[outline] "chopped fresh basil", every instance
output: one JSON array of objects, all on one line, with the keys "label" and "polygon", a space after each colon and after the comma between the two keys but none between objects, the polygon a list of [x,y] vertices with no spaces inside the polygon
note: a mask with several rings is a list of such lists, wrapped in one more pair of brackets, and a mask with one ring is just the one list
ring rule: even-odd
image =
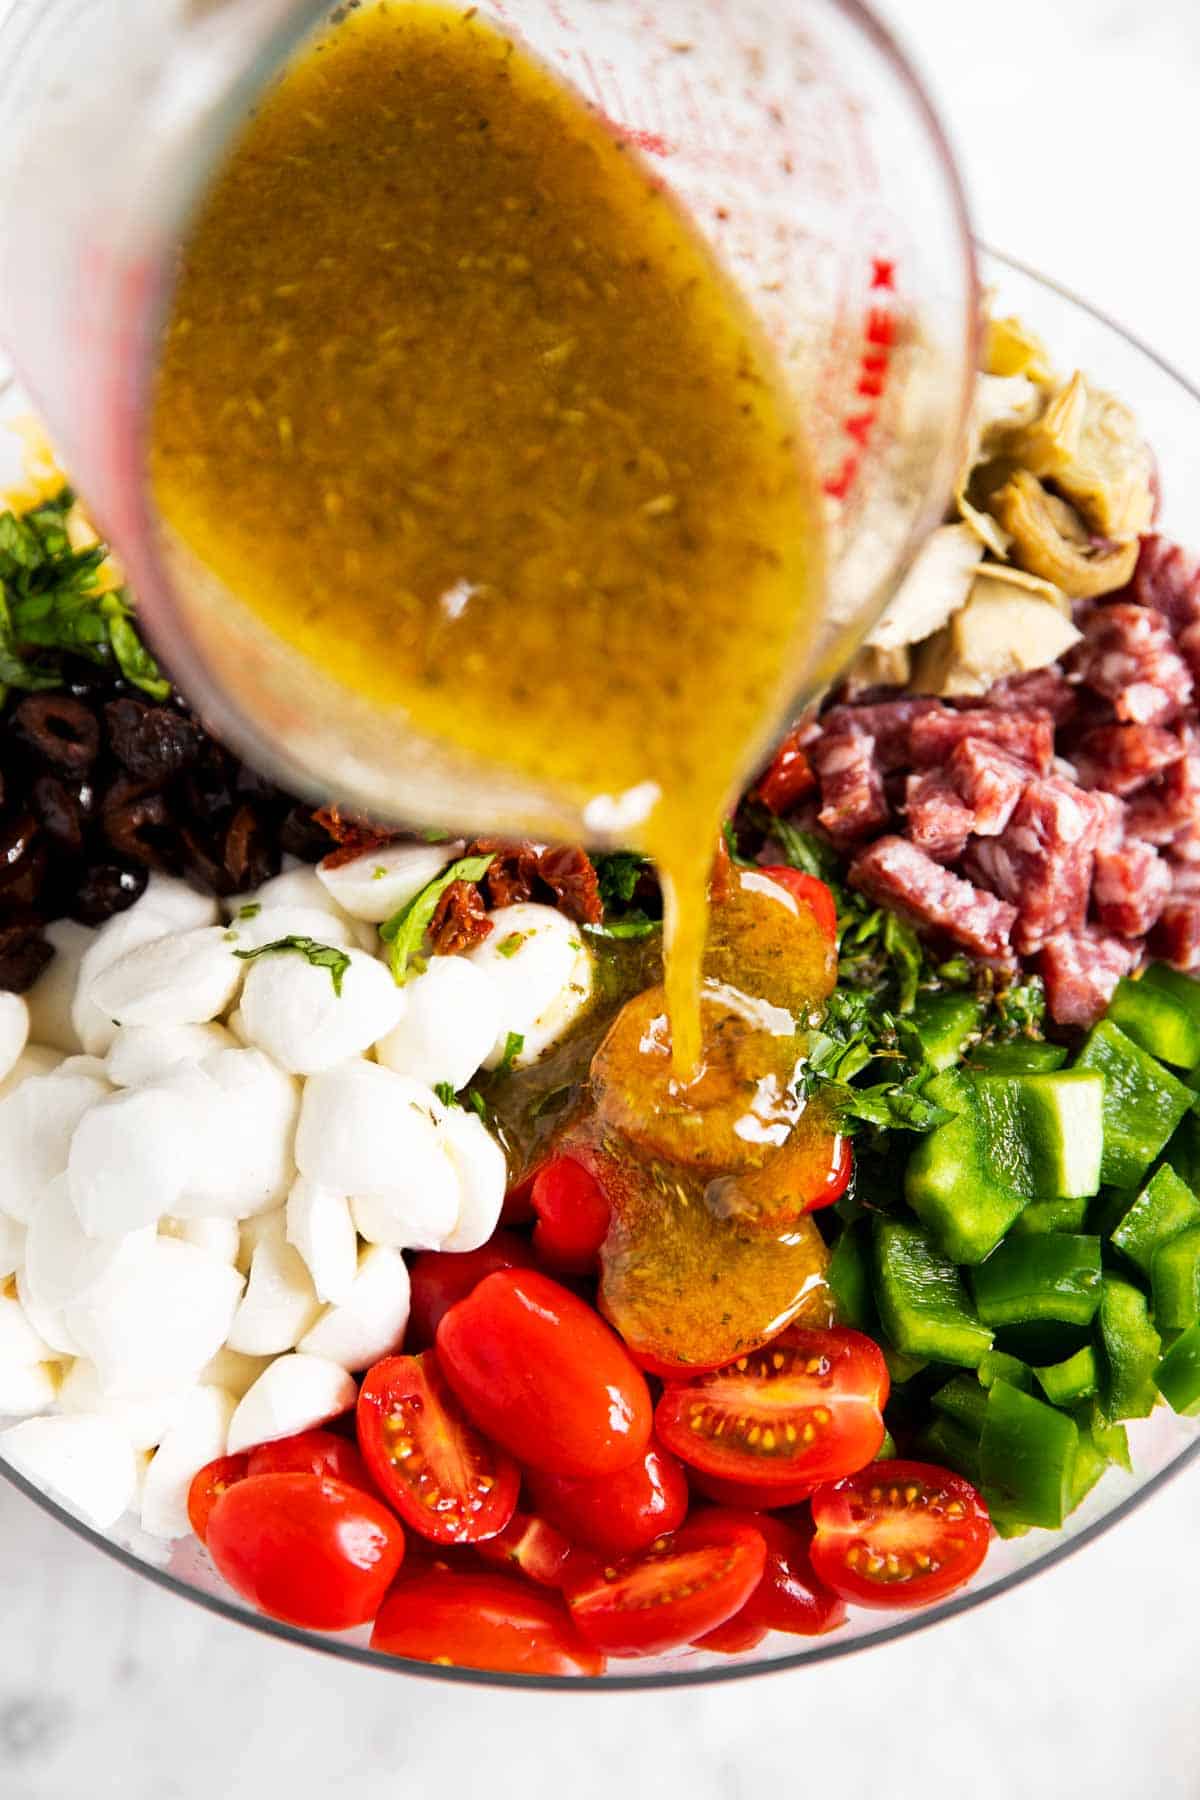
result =
[{"label": "chopped fresh basil", "polygon": [[595,855],[592,859],[598,878],[600,898],[606,908],[612,905],[626,905],[631,901],[643,871],[649,866],[644,857],[628,852],[615,852]]},{"label": "chopped fresh basil", "polygon": [[397,985],[403,985],[413,971],[419,972],[425,966],[420,955],[422,944],[443,893],[457,881],[477,882],[486,874],[494,859],[491,854],[460,859],[427,885],[380,927],[380,937],[388,947],[390,968]]},{"label": "chopped fresh basil", "polygon": [[442,1104],[448,1107],[458,1105],[458,1096],[453,1084],[447,1081],[435,1084],[433,1090],[436,1096]]},{"label": "chopped fresh basil", "polygon": [[522,1034],[510,1031],[507,1035],[503,1054],[496,1071],[497,1075],[502,1076],[511,1073],[516,1059],[521,1053],[524,1047],[525,1040]]},{"label": "chopped fresh basil", "polygon": [[290,935],[255,949],[234,951],[235,956],[241,960],[253,960],[266,955],[290,953],[301,954],[312,966],[326,969],[330,974],[336,996],[341,998],[343,978],[350,965],[350,957],[344,950],[322,944],[307,936]]},{"label": "chopped fresh basil", "polygon": [[244,905],[239,909],[236,916],[239,921],[249,921],[259,916],[262,911],[262,903],[252,902]]},{"label": "chopped fresh basil", "polygon": [[528,934],[519,932],[510,933],[496,945],[496,953],[506,959],[513,958]]},{"label": "chopped fresh basil", "polygon": [[639,909],[624,916],[602,924],[584,924],[583,929],[594,936],[615,940],[637,940],[647,938],[661,929],[661,922],[652,919]]}]

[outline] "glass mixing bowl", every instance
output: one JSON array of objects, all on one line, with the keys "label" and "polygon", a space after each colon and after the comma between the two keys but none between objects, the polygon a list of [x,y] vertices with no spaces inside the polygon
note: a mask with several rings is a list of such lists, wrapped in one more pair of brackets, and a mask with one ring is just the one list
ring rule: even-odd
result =
[{"label": "glass mixing bowl", "polygon": [[[280,1639],[389,1672],[515,1688],[562,1687],[601,1691],[696,1684],[815,1664],[922,1630],[997,1597],[1077,1551],[1112,1527],[1200,1455],[1200,1420],[1181,1419],[1163,1406],[1150,1418],[1129,1427],[1136,1473],[1109,1472],[1060,1533],[1033,1531],[1021,1539],[994,1542],[979,1574],[959,1594],[923,1611],[897,1614],[852,1610],[848,1624],[829,1636],[811,1639],[773,1634],[746,1656],[730,1657],[694,1652],[632,1664],[613,1661],[610,1674],[595,1680],[536,1679],[433,1666],[378,1655],[367,1647],[365,1631],[334,1636],[294,1629],[259,1616],[227,1588],[196,1541],[185,1540],[170,1548],[132,1528],[104,1536],[76,1519],[0,1460],[0,1473],[64,1525],[130,1569],[185,1599]],[[984,278],[995,287],[998,311],[1018,313],[1046,338],[1058,367],[1081,366],[1134,407],[1159,458],[1163,497],[1162,529],[1185,540],[1200,509],[1200,391],[1122,328],[1068,292],[1001,256],[988,253],[981,259]],[[16,452],[0,448],[0,490],[15,477],[19,462]],[[23,399],[12,389],[0,396],[0,419],[23,411]]]}]

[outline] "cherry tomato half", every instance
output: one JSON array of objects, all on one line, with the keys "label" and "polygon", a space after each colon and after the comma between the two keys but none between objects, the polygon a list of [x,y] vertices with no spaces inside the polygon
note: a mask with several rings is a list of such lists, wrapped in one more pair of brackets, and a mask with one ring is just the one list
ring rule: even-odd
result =
[{"label": "cherry tomato half", "polygon": [[881,1461],[835,1484],[819,1488],[811,1503],[816,1532],[811,1551],[813,1568],[827,1585],[854,1603],[875,1608],[910,1608],[931,1604],[963,1585],[979,1569],[987,1550],[991,1523],[985,1501],[967,1481],[941,1468],[917,1462]]},{"label": "cherry tomato half", "polygon": [[216,1501],[207,1520],[207,1544],[217,1569],[237,1592],[267,1615],[306,1628],[337,1631],[366,1623],[374,1617],[404,1557],[404,1535],[399,1523],[378,1500],[336,1479],[306,1472],[258,1475],[234,1483]]},{"label": "cherry tomato half", "polygon": [[748,1620],[743,1611],[712,1631],[704,1634],[695,1640],[693,1647],[730,1655],[742,1655],[760,1645],[767,1635],[766,1628]]},{"label": "cherry tomato half", "polygon": [[597,1479],[570,1479],[532,1470],[527,1472],[526,1483],[537,1510],[561,1530],[575,1544],[610,1555],[630,1554],[650,1546],[657,1538],[682,1526],[688,1507],[688,1485],[681,1463],[673,1456],[651,1445],[641,1458],[624,1469]]},{"label": "cherry tomato half", "polygon": [[758,1512],[792,1507],[809,1500],[818,1483],[804,1481],[778,1486],[764,1486],[755,1482],[735,1480],[713,1476],[697,1468],[688,1470],[689,1483],[693,1490],[710,1501],[722,1507]]},{"label": "cherry tomato half", "polygon": [[717,1521],[750,1527],[762,1534],[766,1547],[766,1560],[761,1580],[731,1624],[804,1636],[822,1635],[844,1624],[846,1613],[844,1600],[817,1575],[811,1561],[810,1548],[813,1534],[810,1521],[725,1508],[697,1513],[694,1521],[699,1528]]},{"label": "cherry tomato half", "polygon": [[567,1564],[572,1554],[572,1545],[559,1529],[542,1518],[518,1510],[502,1532],[475,1545],[478,1556],[485,1562],[522,1574],[539,1585],[558,1589],[562,1587]]},{"label": "cherry tomato half", "polygon": [[568,1569],[565,1591],[571,1613],[583,1635],[600,1649],[616,1657],[658,1654],[690,1643],[738,1614],[761,1580],[766,1558],[765,1541],[756,1527],[717,1520],[689,1524],[637,1556],[609,1562],[600,1557],[579,1552]]},{"label": "cherry tomato half", "polygon": [[437,1355],[447,1380],[474,1423],[526,1465],[564,1475],[590,1477],[610,1474],[638,1459],[651,1436],[652,1407],[646,1382],[617,1337],[590,1307],[561,1285],[536,1271],[508,1270],[491,1275],[445,1315],[437,1333]]},{"label": "cherry tomato half", "polygon": [[357,1410],[358,1443],[379,1491],[414,1531],[438,1544],[466,1544],[494,1535],[507,1525],[516,1507],[520,1478],[515,1462],[486,1439],[468,1419],[445,1381],[436,1350],[417,1357],[397,1356],[383,1359],[369,1370],[360,1389]]},{"label": "cherry tomato half", "polygon": [[569,1276],[594,1273],[600,1249],[609,1229],[610,1205],[598,1180],[581,1162],[569,1156],[559,1155],[543,1164],[534,1177],[530,1194],[537,1219],[533,1234],[533,1246],[540,1259],[555,1272]]},{"label": "cherry tomato half", "polygon": [[460,1253],[428,1251],[417,1254],[410,1264],[411,1297],[409,1318],[404,1340],[406,1350],[414,1352],[428,1348],[434,1343],[438,1325],[449,1308],[467,1295],[485,1277],[502,1269],[534,1266],[535,1258],[527,1240],[512,1232],[498,1229],[486,1244],[476,1250]]},{"label": "cherry tomato half", "polygon": [[884,1438],[882,1408],[889,1390],[889,1377],[881,1351],[872,1340],[850,1329],[811,1330],[798,1328],[725,1368],[684,1383],[668,1383],[655,1413],[658,1440],[689,1464],[709,1475],[768,1487],[834,1480],[861,1468],[875,1456]]},{"label": "cherry tomato half", "polygon": [[603,1673],[604,1657],[579,1634],[560,1598],[509,1575],[430,1568],[398,1582],[381,1606],[371,1637],[371,1647],[387,1654],[446,1665],[533,1675],[593,1676]]},{"label": "cherry tomato half", "polygon": [[187,1505],[189,1521],[196,1537],[206,1543],[209,1516],[218,1499],[233,1485],[247,1477],[249,1456],[246,1452],[216,1459],[203,1467],[193,1479],[190,1485]]},{"label": "cherry tomato half", "polygon": [[791,811],[799,801],[817,789],[817,779],[801,739],[803,728],[798,727],[788,734],[779,747],[771,764],[759,783],[756,791],[763,804],[777,816]]},{"label": "cherry tomato half", "polygon": [[377,1492],[356,1443],[329,1430],[316,1428],[255,1447],[248,1454],[247,1475],[305,1472],[329,1476],[373,1495]]},{"label": "cherry tomato half", "polygon": [[837,943],[837,916],[836,903],[829,887],[820,879],[786,866],[764,866],[761,872],[787,890],[798,903],[809,908],[831,943]]}]

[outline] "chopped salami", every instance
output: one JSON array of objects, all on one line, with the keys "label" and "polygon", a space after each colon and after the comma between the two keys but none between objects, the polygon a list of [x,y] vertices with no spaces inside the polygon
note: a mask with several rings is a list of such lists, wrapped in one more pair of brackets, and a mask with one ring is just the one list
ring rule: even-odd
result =
[{"label": "chopped salami", "polygon": [[991,709],[1024,713],[1048,713],[1060,730],[1073,719],[1079,703],[1079,689],[1069,682],[1059,666],[1053,666],[1006,678],[994,684],[981,703]]},{"label": "chopped salami", "polygon": [[1172,890],[1172,877],[1169,865],[1152,845],[1139,840],[1133,840],[1116,849],[1096,849],[1091,900],[1096,919],[1105,930],[1124,938],[1143,938],[1157,921]]},{"label": "chopped salami", "polygon": [[908,778],[905,809],[909,836],[914,844],[938,862],[952,862],[961,856],[975,823],[975,814],[959,794],[949,771],[932,770]]},{"label": "chopped salami", "polygon": [[1177,646],[1192,676],[1194,683],[1200,682],[1200,621],[1182,627],[1177,634]]},{"label": "chopped salami", "polygon": [[1173,897],[1167,903],[1150,937],[1149,948],[1154,956],[1185,972],[1200,971],[1200,897]]},{"label": "chopped salami", "polygon": [[864,732],[848,730],[826,734],[814,747],[812,761],[819,780],[822,804],[818,817],[820,823],[837,844],[849,844],[881,828],[888,822],[889,812],[880,768],[876,758],[874,737]]},{"label": "chopped salami", "polygon": [[1054,754],[1054,726],[1050,714],[1028,714],[981,707],[956,713],[946,710],[927,713],[914,720],[910,733],[912,761],[916,768],[945,766],[957,744],[968,739],[986,740],[1028,763],[1040,774],[1048,773]]},{"label": "chopped salami", "polygon": [[1051,776],[1028,782],[1004,832],[994,839],[974,839],[964,862],[965,874],[1020,909],[1013,935],[1014,946],[1021,955],[1037,952],[1055,932],[1081,930],[1086,918],[1095,846],[1104,816],[1091,795],[1061,777]]},{"label": "chopped salami", "polygon": [[1137,564],[1125,596],[1131,601],[1160,613],[1177,633],[1200,619],[1200,559],[1181,547],[1158,535],[1152,535],[1142,540]]},{"label": "chopped salami", "polygon": [[1151,783],[1134,795],[1129,801],[1128,828],[1130,834],[1161,846],[1182,843],[1200,827],[1200,751],[1189,746],[1184,754]]},{"label": "chopped salami", "polygon": [[1007,961],[1012,930],[1018,916],[1016,907],[945,869],[907,840],[893,835],[881,838],[857,855],[849,869],[849,882],[879,904],[895,909],[916,925],[945,934],[957,944],[983,958]]},{"label": "chopped salami", "polygon": [[879,766],[885,772],[912,766],[911,731],[915,721],[931,713],[945,714],[949,711],[938,699],[924,697],[899,699],[866,705],[837,705],[822,717],[821,722],[827,734],[853,730],[861,731],[873,737]]},{"label": "chopped salami", "polygon": [[1092,798],[1097,808],[1100,822],[1096,845],[1097,850],[1116,850],[1125,842],[1127,831],[1128,807],[1122,799],[1103,790],[1094,790]]},{"label": "chopped salami", "polygon": [[1006,828],[1022,792],[1034,773],[1030,765],[986,739],[967,737],[957,744],[946,766],[956,790],[973,814],[973,832],[980,836],[996,836]]},{"label": "chopped salami", "polygon": [[1119,721],[1144,724],[1166,724],[1181,715],[1193,698],[1192,676],[1176,648],[1162,615],[1147,608],[1122,601],[1095,608],[1084,624],[1084,640],[1072,653],[1072,670],[1081,681],[1111,702]]},{"label": "chopped salami", "polygon": [[1137,950],[1113,936],[1095,929],[1076,932],[1060,932],[1051,937],[1041,952],[1039,967],[1046,988],[1047,1010],[1057,1024],[1088,1028],[1104,1014],[1118,981],[1132,970],[1138,959]]},{"label": "chopped salami", "polygon": [[1132,794],[1184,755],[1184,745],[1178,733],[1161,726],[1134,723],[1124,724],[1103,725],[1087,732],[1073,749],[1072,757],[1080,784],[1086,788],[1100,789],[1122,796]]}]

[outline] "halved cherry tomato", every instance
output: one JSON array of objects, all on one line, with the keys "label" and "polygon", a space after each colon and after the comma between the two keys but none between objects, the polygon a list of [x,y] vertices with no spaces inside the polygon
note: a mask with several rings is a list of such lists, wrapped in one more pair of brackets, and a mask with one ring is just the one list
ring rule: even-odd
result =
[{"label": "halved cherry tomato", "polygon": [[331,1477],[375,1495],[376,1489],[355,1442],[333,1432],[317,1428],[255,1447],[248,1454],[248,1476],[302,1471]]},{"label": "halved cherry tomato", "polygon": [[559,1529],[542,1518],[518,1510],[504,1530],[495,1536],[476,1543],[476,1552],[483,1561],[524,1575],[539,1585],[554,1588],[562,1588],[567,1564],[572,1554],[572,1545]]},{"label": "halved cherry tomato", "polygon": [[881,1461],[835,1484],[819,1488],[811,1503],[816,1532],[811,1551],[814,1570],[830,1588],[856,1604],[879,1608],[909,1608],[927,1605],[946,1596],[969,1580],[985,1558],[991,1523],[985,1501],[967,1481],[935,1465],[903,1461]]},{"label": "halved cherry tomato", "polygon": [[653,1410],[646,1382],[617,1337],[592,1308],[562,1286],[536,1271],[508,1270],[491,1275],[446,1314],[437,1332],[437,1355],[447,1380],[474,1423],[526,1465],[570,1476],[602,1476],[625,1467],[644,1453],[650,1434]]},{"label": "halved cherry tomato", "polygon": [[810,909],[832,944],[837,942],[837,914],[836,903],[829,887],[820,879],[787,866],[772,865],[763,867],[761,872],[787,890],[799,904]]},{"label": "halved cherry tomato", "polygon": [[417,1254],[410,1264],[411,1297],[409,1318],[404,1341],[406,1350],[414,1352],[428,1348],[434,1343],[438,1325],[449,1308],[463,1298],[485,1277],[502,1269],[534,1266],[535,1258],[527,1240],[510,1231],[498,1230],[486,1244],[476,1250],[459,1253],[428,1251]]},{"label": "halved cherry tomato", "polygon": [[800,800],[816,790],[817,780],[801,739],[803,727],[796,727],[781,743],[769,768],[758,784],[756,793],[766,807],[777,816],[791,811]]},{"label": "halved cherry tomato", "polygon": [[652,1655],[687,1645],[738,1614],[762,1578],[767,1548],[758,1528],[716,1520],[688,1525],[639,1555],[614,1562],[581,1552],[571,1561],[564,1590],[578,1628],[589,1641],[612,1656]]},{"label": "halved cherry tomato", "polygon": [[686,1383],[668,1383],[656,1409],[656,1429],[659,1440],[689,1464],[709,1475],[771,1487],[833,1480],[862,1468],[879,1450],[885,1430],[881,1411],[889,1390],[889,1376],[881,1351],[872,1340],[850,1329],[808,1330],[795,1327],[770,1344],[727,1367]]},{"label": "halved cherry tomato", "polygon": [[203,1467],[195,1476],[190,1485],[187,1504],[189,1522],[197,1538],[205,1543],[209,1517],[218,1499],[233,1485],[247,1477],[249,1456],[246,1452],[216,1459]]},{"label": "halved cherry tomato", "polygon": [[674,1456],[651,1445],[641,1458],[624,1469],[598,1479],[570,1479],[531,1469],[526,1475],[526,1483],[537,1510],[561,1530],[573,1543],[611,1555],[629,1554],[650,1546],[657,1538],[682,1526],[688,1507],[688,1485],[682,1466]]},{"label": "halved cherry tomato", "polygon": [[743,1611],[712,1631],[704,1634],[695,1640],[693,1647],[730,1655],[741,1655],[757,1647],[767,1636],[766,1628],[755,1624],[747,1619]]},{"label": "halved cherry tomato", "polygon": [[404,1534],[398,1521],[377,1499],[336,1479],[309,1473],[280,1473],[248,1477],[232,1485],[215,1501],[207,1522],[207,1546],[220,1573],[240,1595],[269,1616],[312,1629],[343,1631],[373,1619],[404,1558]]},{"label": "halved cherry tomato", "polygon": [[484,1437],[468,1419],[447,1384],[436,1351],[430,1350],[417,1357],[397,1356],[383,1359],[368,1371],[358,1395],[357,1425],[360,1448],[379,1491],[414,1531],[438,1544],[467,1544],[495,1535],[509,1523],[516,1506],[521,1476],[513,1460]]},{"label": "halved cherry tomato", "polygon": [[532,1183],[532,1205],[538,1221],[533,1231],[533,1246],[540,1259],[555,1272],[570,1275],[589,1274],[595,1271],[600,1248],[609,1229],[610,1205],[598,1180],[582,1163],[569,1155],[559,1155],[542,1164]]},{"label": "halved cherry tomato", "polygon": [[445,1665],[533,1675],[592,1676],[603,1673],[604,1657],[579,1634],[560,1598],[507,1574],[450,1571],[433,1567],[398,1582],[381,1606],[371,1637],[371,1647],[389,1655]]},{"label": "halved cherry tomato", "polygon": [[690,1485],[700,1495],[719,1506],[756,1512],[774,1511],[798,1505],[810,1498],[818,1484],[804,1481],[778,1486],[764,1486],[758,1483],[717,1477],[693,1467],[687,1471]]},{"label": "halved cherry tomato", "polygon": [[761,1580],[731,1624],[804,1636],[822,1635],[845,1623],[845,1601],[816,1574],[811,1561],[812,1526],[809,1520],[725,1508],[699,1512],[694,1518],[698,1528],[718,1521],[755,1528],[766,1542],[766,1560]]}]

